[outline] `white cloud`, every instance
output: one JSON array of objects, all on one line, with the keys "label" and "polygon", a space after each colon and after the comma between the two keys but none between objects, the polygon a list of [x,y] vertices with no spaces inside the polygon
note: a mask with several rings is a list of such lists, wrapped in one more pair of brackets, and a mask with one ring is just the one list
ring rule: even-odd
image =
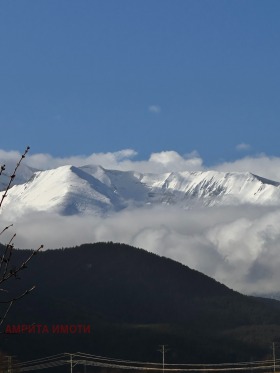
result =
[{"label": "white cloud", "polygon": [[148,109],[149,111],[149,112],[153,113],[158,114],[161,112],[161,107],[158,105],[150,105]]},{"label": "white cloud", "polygon": [[[0,149],[0,156],[1,164],[7,161],[17,161],[19,159],[20,155],[21,154],[17,151],[5,151]],[[4,160],[4,162],[1,161]]]},{"label": "white cloud", "polygon": [[[235,289],[248,293],[266,293],[279,291],[280,275],[280,228],[279,224],[280,208],[268,208],[240,206],[236,208],[231,207],[223,208],[193,209],[189,211],[180,210],[172,207],[123,211],[106,218],[90,217],[63,217],[56,215],[31,213],[15,221],[14,229],[17,233],[16,245],[26,248],[36,247],[43,243],[50,248],[72,246],[86,242],[107,241],[124,242],[169,257],[207,274]],[[36,168],[49,168],[67,164],[79,166],[87,164],[99,164],[106,168],[144,172],[163,172],[189,170],[194,171],[206,169],[200,156],[195,152],[183,155],[171,150],[151,154],[147,160],[136,160],[137,153],[132,148],[118,152],[96,153],[86,156],[76,156],[65,158],[57,158],[47,154],[30,154],[25,162]],[[261,154],[254,157],[245,157],[234,161],[218,164],[210,168],[222,171],[248,171],[280,182],[280,158]],[[17,161],[20,155],[18,152],[6,152],[0,149],[0,159],[12,161]],[[11,232],[0,238],[7,241]],[[1,225],[6,223],[3,215]]]},{"label": "white cloud", "polygon": [[152,153],[146,165],[150,170],[150,172],[156,172],[154,173],[162,172],[166,172],[187,171],[185,170],[192,171],[198,171],[203,170],[203,162],[200,156],[195,152],[190,153],[183,156],[179,155],[176,151],[163,151],[158,153]]},{"label": "white cloud", "polygon": [[[122,242],[174,259],[202,272],[237,290],[248,293],[267,293],[279,290],[280,274],[279,270],[280,262],[279,252],[280,246],[280,229],[279,225],[280,209],[247,207],[234,208],[211,208],[197,209],[186,211],[172,207],[165,208],[141,209],[120,212],[106,218],[70,216],[64,217],[53,214],[29,213],[16,222],[13,228],[17,234],[15,244],[25,248],[36,247],[43,243],[48,248],[56,248],[72,246],[87,242],[111,241]],[[1,240],[7,240],[12,233],[11,229]]]},{"label": "white cloud", "polygon": [[[264,154],[259,154],[255,156],[249,156],[238,159],[231,162],[223,162],[206,168],[202,159],[196,151],[183,155],[171,150],[152,153],[148,159],[144,160],[140,160],[136,159],[137,153],[134,149],[125,149],[116,152],[98,153],[93,153],[89,155],[79,155],[68,157],[54,157],[49,154],[35,154],[29,153],[24,163],[37,169],[48,169],[70,164],[76,166],[81,166],[89,164],[100,165],[107,169],[128,170],[134,170],[140,172],[153,172],[157,173],[161,172],[184,171],[200,171],[208,169],[230,172],[250,172],[269,179],[280,181],[280,157],[271,157]],[[20,157],[20,153],[16,151],[8,151],[0,150],[0,164],[6,163],[15,164]]]},{"label": "white cloud", "polygon": [[[105,168],[110,169],[125,170],[134,170],[140,172],[153,172],[157,173],[162,172],[187,171],[200,171],[210,169],[221,171],[232,172],[236,171],[241,172],[251,172],[260,176],[275,180],[280,180],[280,157],[270,157],[264,154],[260,154],[255,156],[249,156],[238,159],[231,162],[223,162],[206,168],[202,159],[199,154],[195,151],[182,155],[172,150],[163,151],[151,154],[149,158],[145,160],[138,160],[136,151],[132,149],[124,149],[116,152],[98,153],[93,153],[89,155],[79,155],[63,158],[41,153],[37,154],[29,153],[23,164],[39,169],[48,169],[70,164],[76,166],[81,166],[89,164],[100,165]],[[8,151],[0,150],[0,164],[6,163],[15,164],[19,159],[20,153],[16,151]]]},{"label": "white cloud", "polygon": [[270,157],[264,154],[261,154],[254,157],[253,156],[241,158],[231,162],[225,162],[217,165],[212,168],[219,171],[238,172],[250,172],[257,175],[276,181],[280,181],[280,157]]},{"label": "white cloud", "polygon": [[251,145],[246,143],[241,143],[236,146],[236,150],[241,151],[247,151],[251,149]]},{"label": "white cloud", "polygon": [[[145,160],[134,160],[138,153],[131,149],[125,149],[117,152],[99,153],[94,153],[90,155],[80,155],[62,158],[52,156],[48,154],[29,154],[25,162],[28,165],[37,169],[48,169],[70,164],[78,167],[90,164],[99,165],[105,168],[109,169],[124,170],[122,171],[134,170],[140,172],[166,172],[187,170],[192,171],[203,170],[203,162],[201,158],[196,152],[192,152],[183,156],[174,151],[164,151],[157,153],[152,153],[149,159]],[[6,152],[0,149],[0,164],[4,163],[8,160],[16,163],[20,157],[20,153],[16,152]]]},{"label": "white cloud", "polygon": [[[134,158],[137,154],[137,152],[131,149],[125,149],[116,152],[100,153],[93,153],[89,155],[80,155],[68,157],[60,158],[62,157],[54,157],[50,154],[42,153],[33,154],[30,152],[27,157],[25,163],[34,168],[44,170],[61,166],[66,165],[82,166],[89,164],[96,164],[101,165],[106,168],[119,168],[122,163],[126,161]],[[4,151],[0,149],[0,164],[10,161],[17,162],[20,156],[20,153],[15,151],[9,152]]]},{"label": "white cloud", "polygon": [[[100,165],[105,168],[127,171],[132,170],[139,172],[149,172],[153,173],[183,171],[200,171],[208,169],[230,172],[249,172],[276,181],[280,181],[280,157],[271,157],[264,154],[259,154],[255,156],[249,156],[238,159],[231,162],[223,162],[206,168],[202,159],[199,154],[195,151],[182,155],[173,150],[152,153],[148,159],[144,160],[136,160],[137,152],[132,149],[125,149],[117,152],[97,153],[93,153],[89,155],[80,155],[62,158],[52,156],[48,154],[34,154],[30,153],[24,163],[38,169],[47,169],[69,164],[76,166],[81,166],[89,164]],[[19,152],[6,152],[0,149],[0,165],[8,160],[10,163],[18,161],[20,154]]]}]

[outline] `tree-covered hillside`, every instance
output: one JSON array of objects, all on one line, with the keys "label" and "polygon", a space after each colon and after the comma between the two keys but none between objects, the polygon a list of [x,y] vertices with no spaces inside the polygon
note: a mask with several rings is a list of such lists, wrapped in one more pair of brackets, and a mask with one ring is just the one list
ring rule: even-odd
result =
[{"label": "tree-covered hillside", "polygon": [[[159,360],[158,345],[164,343],[170,346],[169,362],[212,362],[242,360],[271,357],[271,344],[280,334],[280,307],[278,302],[244,296],[208,277],[177,262],[122,244],[109,243],[86,244],[79,247],[41,252],[36,255],[30,265],[22,274],[21,279],[12,281],[9,285],[24,289],[35,282],[37,286],[36,290],[29,296],[16,303],[5,325],[61,325],[82,324],[91,326],[91,334],[83,333],[78,334],[24,333],[2,336],[2,349],[24,358],[69,351],[80,351],[109,356],[143,360]],[[27,255],[26,251],[16,249],[14,261],[20,261]]]}]

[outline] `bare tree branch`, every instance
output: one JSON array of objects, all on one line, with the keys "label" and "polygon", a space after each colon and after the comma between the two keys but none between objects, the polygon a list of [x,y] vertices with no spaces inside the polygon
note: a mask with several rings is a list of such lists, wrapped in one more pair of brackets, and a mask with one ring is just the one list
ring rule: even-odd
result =
[{"label": "bare tree branch", "polygon": [[[5,246],[2,254],[0,258],[0,285],[5,283],[13,277],[16,279],[20,279],[18,275],[23,269],[26,269],[28,264],[32,259],[43,247],[43,245],[32,251],[26,260],[15,266],[13,266],[11,261],[14,249],[14,244],[13,242],[16,236],[15,232]],[[0,327],[2,326],[11,308],[15,302],[21,299],[27,295],[35,289],[35,284],[31,288],[26,290],[18,295],[9,297],[9,291],[3,288],[0,289],[1,293],[6,293],[8,299],[4,300],[0,300],[0,304],[7,304],[7,308],[6,308],[2,317],[0,317]],[[9,180],[0,200],[0,209],[3,205],[4,201],[8,194],[9,189],[10,189],[15,178],[19,167],[28,152],[30,148],[28,145],[20,158],[14,169],[13,173],[9,176]],[[12,223],[4,228],[0,231],[0,236],[2,235],[14,225]],[[3,175],[6,168],[3,164],[0,168],[0,176]]]},{"label": "bare tree branch", "polygon": [[[16,173],[22,161],[26,156],[26,155],[30,149],[30,148],[31,147],[27,146],[24,152],[21,156],[20,160],[18,162],[12,174],[10,175],[9,180],[9,181],[0,201],[0,209],[2,206],[3,202],[7,195],[12,183],[14,180],[16,176]],[[1,166],[1,175],[2,173],[5,169],[5,165]]]},{"label": "bare tree branch", "polygon": [[3,316],[1,317],[0,322],[0,327],[1,327],[7,316],[14,302],[12,299],[9,303],[9,304]]},{"label": "bare tree branch", "polygon": [[11,225],[5,227],[0,233],[1,236],[6,230],[8,230],[11,226],[12,228],[13,224],[9,224]]}]

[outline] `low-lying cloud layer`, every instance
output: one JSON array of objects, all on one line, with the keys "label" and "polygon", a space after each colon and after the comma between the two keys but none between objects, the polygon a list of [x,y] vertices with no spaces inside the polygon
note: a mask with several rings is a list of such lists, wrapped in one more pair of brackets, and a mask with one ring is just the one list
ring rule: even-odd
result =
[{"label": "low-lying cloud layer", "polygon": [[[63,217],[51,214],[30,213],[14,223],[16,224],[2,238],[2,242],[7,241],[14,230],[17,234],[15,245],[25,248],[37,247],[43,242],[46,248],[56,248],[72,246],[87,242],[105,241],[124,242],[176,260],[213,277],[232,288],[247,293],[271,293],[280,291],[280,209],[248,206],[192,209],[187,211],[169,206],[157,208],[145,208],[119,212],[106,218],[87,216],[80,216]],[[32,167],[41,169],[52,168],[67,164],[79,166],[87,164],[99,164],[106,168],[127,170],[131,169],[146,172],[162,172],[186,170],[197,171],[206,169],[200,156],[195,152],[185,156],[172,151],[152,154],[147,161],[133,161],[137,154],[132,150],[126,150],[115,153],[97,154],[61,159],[42,154],[29,156],[26,162]],[[248,171],[275,180],[280,181],[280,158],[259,155],[255,157],[245,157],[234,162],[215,165],[212,169],[227,171]],[[18,153],[0,151],[0,159],[18,160]],[[9,224],[3,215],[1,225]]]}]

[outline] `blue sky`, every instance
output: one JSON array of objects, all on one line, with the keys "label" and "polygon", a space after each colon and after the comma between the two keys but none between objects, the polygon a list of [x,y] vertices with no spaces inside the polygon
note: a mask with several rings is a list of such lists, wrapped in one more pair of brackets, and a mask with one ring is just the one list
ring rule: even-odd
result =
[{"label": "blue sky", "polygon": [[[27,144],[32,146],[26,164],[39,169],[53,168],[66,164],[80,166],[86,164],[100,164],[107,169],[134,170],[141,172],[202,171],[211,168],[218,171],[248,171],[280,182],[280,0],[1,0],[0,5],[0,164],[5,163],[12,168]],[[172,210],[167,213],[133,211],[105,220],[74,217],[70,220],[56,216],[32,215],[16,221],[17,238],[16,245],[31,248],[44,241],[46,247],[63,247],[84,242],[106,241],[125,242],[177,260],[201,271],[239,290],[268,292],[279,288],[279,245],[280,239],[279,208],[249,210],[245,208],[220,210],[215,212],[195,211],[190,215]],[[248,274],[256,269],[256,264],[260,264],[268,278],[249,283]],[[223,264],[217,260],[217,256],[226,255]],[[19,170],[24,173],[25,161]]]},{"label": "blue sky", "polygon": [[280,79],[279,69],[280,65],[280,0],[237,0],[233,1],[215,0],[74,0],[17,0],[0,2],[0,106],[1,150],[22,150],[28,143],[34,153],[48,153],[58,157],[65,157],[102,152],[114,152],[129,148],[137,151],[139,159],[144,159],[154,152],[173,150],[182,155],[196,150],[208,165],[262,153],[279,157]]}]

